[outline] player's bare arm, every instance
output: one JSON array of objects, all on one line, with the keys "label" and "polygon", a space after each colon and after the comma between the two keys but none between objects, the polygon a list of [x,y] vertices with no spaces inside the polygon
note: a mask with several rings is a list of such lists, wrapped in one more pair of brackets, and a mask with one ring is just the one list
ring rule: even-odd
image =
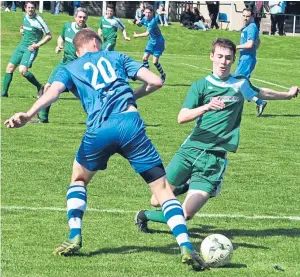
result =
[{"label": "player's bare arm", "polygon": [[55,53],[58,54],[61,52],[64,47],[64,41],[62,37],[60,35],[57,40],[57,46],[55,50]]},{"label": "player's bare arm", "polygon": [[149,32],[148,31],[143,33],[138,34],[135,32],[134,31],[134,36],[133,34],[134,38],[144,37],[148,37],[149,36]]},{"label": "player's bare arm", "polygon": [[178,123],[181,124],[189,122],[193,120],[207,112],[211,110],[225,109],[225,105],[223,102],[220,98],[221,97],[213,97],[208,104],[203,105],[199,107],[192,109],[185,108],[181,109],[178,115]]},{"label": "player's bare arm", "polygon": [[252,49],[254,46],[255,42],[252,40],[248,40],[246,43],[239,45],[236,46],[237,49]]},{"label": "player's bare arm", "polygon": [[141,81],[144,82],[142,86],[134,90],[134,93],[135,99],[138,99],[147,95],[155,91],[163,86],[163,84],[160,78],[149,70],[143,67],[142,68],[141,67],[137,73],[136,78],[136,79]]},{"label": "player's bare arm", "polygon": [[41,40],[37,43],[34,43],[27,48],[31,51],[32,51],[39,48],[40,47],[48,42],[52,39],[52,36],[50,32],[49,34],[48,34]]},{"label": "player's bare arm", "polygon": [[299,87],[295,86],[294,86],[290,88],[288,92],[280,92],[267,88],[261,88],[261,89],[258,95],[259,98],[265,100],[289,100],[293,98],[298,96],[299,91]]},{"label": "player's bare arm", "polygon": [[125,29],[123,29],[122,33],[125,40],[130,41],[130,37],[128,37]]},{"label": "player's bare arm", "polygon": [[65,85],[59,82],[54,82],[51,86],[33,105],[30,109],[30,110],[25,113],[21,112],[14,115],[10,118],[5,121],[4,124],[5,124],[7,128],[19,128],[23,126],[29,121],[42,109],[47,107],[58,99],[61,92],[62,92],[66,89]]}]

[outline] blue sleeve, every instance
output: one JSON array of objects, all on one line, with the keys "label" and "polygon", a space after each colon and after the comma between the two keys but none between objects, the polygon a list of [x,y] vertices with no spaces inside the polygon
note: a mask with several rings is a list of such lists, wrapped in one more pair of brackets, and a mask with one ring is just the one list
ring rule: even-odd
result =
[{"label": "blue sleeve", "polygon": [[71,91],[74,86],[74,85],[73,81],[69,72],[66,68],[63,67],[56,73],[54,81],[63,83],[66,87],[67,89]]},{"label": "blue sleeve", "polygon": [[248,29],[247,36],[247,41],[250,40],[256,41],[258,32],[257,28],[253,25],[254,26],[250,26],[252,27]]},{"label": "blue sleeve", "polygon": [[123,54],[121,54],[121,55],[123,62],[123,66],[126,72],[126,74],[130,79],[135,80],[136,80],[136,75],[140,68],[144,66],[140,63],[134,60],[128,56]]}]

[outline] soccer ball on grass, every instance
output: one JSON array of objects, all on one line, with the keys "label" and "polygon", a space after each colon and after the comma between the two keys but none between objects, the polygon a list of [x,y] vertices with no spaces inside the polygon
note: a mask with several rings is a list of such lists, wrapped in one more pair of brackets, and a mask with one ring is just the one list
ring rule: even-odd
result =
[{"label": "soccer ball on grass", "polygon": [[227,265],[230,261],[233,253],[233,246],[231,242],[226,236],[219,234],[214,234],[207,236],[202,242],[200,248],[200,253],[205,262],[211,267],[213,268],[220,267]]}]

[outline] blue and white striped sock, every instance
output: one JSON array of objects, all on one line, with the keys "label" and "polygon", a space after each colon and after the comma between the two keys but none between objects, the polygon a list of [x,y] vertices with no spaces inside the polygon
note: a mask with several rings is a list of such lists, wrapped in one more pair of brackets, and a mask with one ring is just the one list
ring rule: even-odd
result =
[{"label": "blue and white striped sock", "polygon": [[67,191],[67,205],[68,219],[68,223],[70,230],[69,239],[73,239],[76,235],[81,235],[82,223],[82,221],[83,215],[86,209],[87,203],[87,192],[85,187],[81,185],[75,185],[70,185]]},{"label": "blue and white striped sock", "polygon": [[150,65],[149,67],[149,63],[148,60],[143,60],[143,66],[148,69],[149,69]]},{"label": "blue and white striped sock", "polygon": [[189,239],[188,232],[181,204],[177,199],[172,199],[165,201],[162,205],[162,210],[166,219],[167,223],[176,239],[177,242],[180,247],[185,246],[189,248],[189,249],[193,251],[193,248]]}]

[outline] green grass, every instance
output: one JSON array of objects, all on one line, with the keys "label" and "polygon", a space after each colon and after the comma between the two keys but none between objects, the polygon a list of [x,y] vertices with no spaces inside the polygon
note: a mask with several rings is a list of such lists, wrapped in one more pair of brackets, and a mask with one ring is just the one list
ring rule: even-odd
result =
[{"label": "green grass", "polygon": [[[68,232],[65,210],[65,194],[69,182],[73,158],[85,129],[85,115],[79,103],[68,94],[63,94],[60,100],[51,107],[50,125],[29,125],[21,129],[7,130],[2,123],[2,186],[1,191],[2,221],[2,276],[11,277],[101,276],[106,277],[155,276],[190,276],[239,277],[300,276],[299,255],[300,221],[282,219],[286,216],[299,216],[299,182],[300,148],[298,120],[300,116],[298,100],[269,102],[263,117],[256,119],[255,104],[245,103],[241,133],[241,141],[238,153],[229,153],[229,163],[222,194],[208,203],[202,210],[201,214],[219,214],[253,216],[280,216],[278,219],[265,219],[234,217],[196,217],[188,223],[193,244],[197,248],[204,237],[213,233],[222,233],[233,241],[235,249],[231,264],[227,267],[199,273],[187,271],[186,267],[180,264],[178,250],[174,239],[166,226],[154,223],[149,226],[157,232],[150,235],[139,234],[132,221],[136,210],[149,207],[150,192],[139,176],[135,175],[128,162],[116,155],[110,160],[108,169],[95,176],[88,189],[88,207],[95,209],[86,212],[83,223],[84,245],[81,256],[66,258],[52,256],[53,248],[66,238]],[[192,129],[193,123],[178,126],[176,121],[177,115],[188,89],[192,82],[208,73],[211,63],[208,57],[212,40],[220,36],[239,42],[239,32],[214,31],[204,32],[186,30],[175,23],[168,28],[162,28],[167,47],[160,61],[168,74],[166,84],[159,92],[138,101],[139,110],[148,125],[147,132],[167,164]],[[252,77],[284,86],[299,85],[299,38],[262,36],[262,45],[258,52],[258,63]],[[54,16],[45,12],[43,16],[52,31],[53,40],[41,48],[32,71],[41,82],[45,83],[52,69],[61,58],[54,53],[57,37],[64,22],[70,21],[71,17],[64,15]],[[34,101],[35,89],[16,71],[7,99],[2,99],[2,122],[15,112],[27,110]],[[1,13],[1,74],[5,72],[6,65],[14,48],[20,40],[18,29],[21,22],[21,13]],[[133,39],[126,43],[119,34],[116,50],[127,53],[137,60],[141,59],[146,39]],[[145,29],[126,24],[128,34],[132,37],[133,31],[141,32]],[[96,30],[98,18],[90,16],[88,25]],[[280,273],[272,267],[277,263],[286,271]],[[253,81],[257,86],[267,86],[260,81]],[[42,208],[35,211],[28,208]],[[58,209],[41,209],[46,207]]]}]

